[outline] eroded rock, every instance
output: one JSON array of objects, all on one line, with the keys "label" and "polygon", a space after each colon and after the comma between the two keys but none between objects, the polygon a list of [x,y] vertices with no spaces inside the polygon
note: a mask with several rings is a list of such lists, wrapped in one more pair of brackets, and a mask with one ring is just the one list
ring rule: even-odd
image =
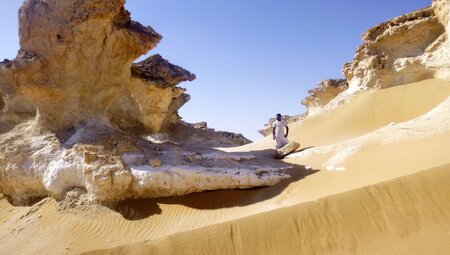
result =
[{"label": "eroded rock", "polygon": [[442,68],[447,68],[440,64],[443,51],[446,51],[447,37],[445,26],[436,15],[434,8],[429,7],[401,16],[380,24],[368,30],[362,37],[364,43],[357,49],[356,54],[352,62],[344,65],[343,72],[349,83],[352,90],[356,90],[374,88],[385,88],[397,85],[414,82],[434,77],[439,78],[444,78],[438,73],[442,72]]},{"label": "eroded rock", "polygon": [[124,129],[137,129],[142,128],[152,132],[166,132],[170,126],[178,124],[181,119],[176,111],[190,100],[190,95],[183,93],[187,90],[176,86],[181,82],[194,80],[196,76],[188,71],[178,66],[172,64],[159,55],[153,55],[145,60],[132,65],[131,72],[132,82],[128,84],[121,94],[119,98],[113,105],[109,111],[109,115],[113,122]]},{"label": "eroded rock", "polygon": [[[84,190],[83,199],[111,203],[131,198],[145,198],[181,195],[215,189],[245,188],[272,185],[290,176],[283,173],[289,166],[285,163],[260,160],[248,155],[223,156],[211,147],[229,146],[248,141],[241,135],[207,129],[197,129],[183,123],[177,112],[190,98],[185,89],[176,86],[181,82],[195,80],[195,75],[180,67],[172,64],[157,54],[141,62],[132,64],[134,60],[156,46],[162,37],[152,29],[130,19],[130,14],[124,8],[124,0],[94,0],[90,1],[70,0],[64,1],[26,0],[19,12],[20,51],[14,60],[6,60],[0,63],[0,93],[4,106],[0,118],[0,124],[8,123],[9,127],[0,131],[0,191],[15,204],[26,204],[38,198],[49,196],[63,200],[71,190]],[[193,162],[186,162],[186,155],[201,155]]]},{"label": "eroded rock", "polygon": [[343,79],[328,79],[318,84],[317,88],[307,91],[311,94],[300,102],[308,109],[308,112],[312,112],[316,109],[320,109],[327,104],[338,95],[347,89],[348,89],[348,85],[347,80]]},{"label": "eroded rock", "polygon": [[[446,1],[434,0],[432,6],[415,11],[395,18],[379,24],[370,29],[362,35],[363,44],[357,49],[353,60],[345,64],[342,71],[348,83],[348,88],[340,92],[330,90],[330,96],[322,103],[315,104],[311,97],[305,99],[305,104],[308,108],[308,116],[316,115],[334,108],[349,100],[355,95],[362,91],[385,88],[419,81],[427,79],[434,78],[450,81],[450,42],[448,37],[450,4]],[[321,88],[319,84],[318,91],[320,95]],[[335,93],[339,94],[329,100]]]}]

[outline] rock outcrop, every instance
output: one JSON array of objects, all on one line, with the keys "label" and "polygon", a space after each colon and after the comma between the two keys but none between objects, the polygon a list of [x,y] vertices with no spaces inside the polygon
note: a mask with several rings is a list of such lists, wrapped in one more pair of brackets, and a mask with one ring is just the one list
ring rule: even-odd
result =
[{"label": "rock outcrop", "polygon": [[109,117],[113,122],[124,130],[131,129],[145,129],[152,132],[166,132],[171,125],[175,125],[179,123],[181,119],[176,111],[190,100],[190,96],[184,93],[185,89],[175,86],[184,81],[192,81],[197,77],[188,71],[178,66],[172,64],[159,55],[154,55],[141,62],[133,64],[131,68],[131,77],[135,79],[123,90],[118,99],[111,107],[108,113]]},{"label": "rock outcrop", "polygon": [[353,61],[345,64],[342,71],[347,81],[348,85],[342,80],[342,87],[335,92],[330,85],[326,90],[320,83],[318,88],[311,91],[312,95],[301,102],[308,107],[308,115],[312,116],[331,109],[347,101],[359,92],[375,89],[381,89],[432,78],[450,80],[450,42],[448,37],[449,27],[449,5],[448,1],[434,0],[432,6],[408,13],[377,25],[362,35],[363,44],[357,49]]},{"label": "rock outcrop", "polygon": [[[224,131],[217,131],[213,128],[209,128],[207,122],[189,123],[182,121],[180,123],[173,133],[174,137],[175,137],[179,140],[189,141],[193,143],[197,143],[200,142],[196,139],[201,138],[201,143],[209,143],[213,147],[215,147],[214,143],[219,142],[223,146],[238,146],[247,144],[253,142],[242,135],[243,134]],[[180,133],[184,133],[184,137],[182,134],[180,137]],[[208,137],[207,140],[203,138]],[[178,132],[178,136],[176,135]]]},{"label": "rock outcrop", "polygon": [[0,77],[2,80],[9,76],[14,76],[14,86],[35,104],[37,108],[37,120],[41,125],[53,130],[58,130],[94,119],[105,118],[108,108],[118,97],[126,85],[136,83],[135,79],[130,79],[132,62],[138,57],[156,46],[161,38],[154,30],[131,20],[127,11],[123,8],[124,0],[118,1],[67,1],[61,2],[37,1],[27,0],[19,11],[19,29],[21,52],[9,68],[4,69]]},{"label": "rock outcrop", "polygon": [[349,82],[351,90],[355,90],[375,88],[384,88],[431,78],[450,79],[448,72],[448,58],[446,53],[448,49],[448,37],[443,20],[438,17],[435,12],[435,8],[429,7],[401,16],[380,24],[367,31],[362,37],[364,44],[357,49],[353,62],[344,65],[343,73]]},{"label": "rock outcrop", "polygon": [[289,165],[271,159],[261,160],[250,154],[229,154],[211,149],[218,146],[228,146],[244,141],[243,137],[230,133],[196,129],[182,123],[176,111],[191,98],[177,84],[195,79],[195,75],[182,68],[172,64],[157,54],[133,65],[135,59],[151,50],[161,40],[161,36],[152,29],[130,19],[130,15],[124,8],[125,0],[59,1],[37,0],[26,0],[19,12],[20,51],[14,60],[0,62],[0,92],[4,106],[0,118],[0,192],[7,196],[14,204],[24,204],[37,198],[49,196],[59,199],[70,190],[83,188],[90,199],[107,203],[114,203],[127,198],[143,198],[184,195],[188,193],[219,189],[242,188],[271,185],[289,177],[284,172]]},{"label": "rock outcrop", "polygon": [[347,89],[348,89],[348,84],[347,80],[343,79],[329,79],[319,83],[317,87],[307,92],[311,95],[303,99],[301,103],[307,108],[309,113],[310,113],[316,109],[320,109],[327,104],[338,95]]}]

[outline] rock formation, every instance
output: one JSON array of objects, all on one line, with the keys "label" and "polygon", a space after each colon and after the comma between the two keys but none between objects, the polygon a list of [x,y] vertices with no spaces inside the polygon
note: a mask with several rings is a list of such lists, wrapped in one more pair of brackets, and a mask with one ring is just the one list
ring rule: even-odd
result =
[{"label": "rock formation", "polygon": [[36,112],[35,105],[18,90],[14,83],[14,75],[9,75],[5,77],[1,75],[8,71],[5,71],[12,67],[13,62],[7,59],[3,60],[5,61],[0,62],[0,77],[2,77],[0,80],[0,133],[5,132],[13,127],[14,125],[19,123],[34,116]]},{"label": "rock formation", "polygon": [[[308,115],[315,115],[321,112],[329,110],[341,104],[361,91],[389,87],[434,78],[446,80],[450,80],[450,43],[448,38],[449,20],[449,7],[446,1],[434,0],[432,6],[409,13],[379,24],[372,28],[362,35],[363,44],[357,49],[353,61],[345,64],[342,71],[347,81],[348,85],[343,82],[343,91],[333,91],[333,86],[323,86],[323,83],[319,84],[319,88],[311,91],[312,95],[301,102],[308,107]],[[316,93],[319,98],[318,103],[315,99]],[[320,103],[322,97],[326,99]]]},{"label": "rock formation", "polygon": [[[186,141],[191,139],[193,134],[197,134],[204,137],[209,135],[212,139],[216,141],[220,141],[220,143],[224,145],[236,146],[248,144],[252,142],[240,133],[235,133],[224,131],[217,131],[213,128],[209,128],[207,122],[192,123],[188,123],[181,120],[179,127],[174,130],[179,131],[186,133],[186,130],[188,134],[183,137],[180,137],[177,139]],[[175,137],[177,132],[173,132],[173,134]]]},{"label": "rock formation", "polygon": [[0,92],[4,106],[0,119],[0,191],[16,204],[26,203],[36,198],[51,196],[58,199],[71,189],[84,189],[91,200],[112,203],[129,198],[173,196],[213,189],[242,188],[271,185],[288,177],[284,172],[288,165],[271,159],[255,161],[255,156],[248,154],[229,154],[214,150],[211,146],[226,146],[242,142],[242,137],[229,133],[195,129],[180,122],[177,110],[190,99],[183,88],[177,87],[180,82],[194,80],[195,76],[184,69],[170,63],[157,54],[133,65],[135,59],[151,50],[161,40],[161,36],[152,29],[130,19],[130,15],[124,8],[125,0],[59,1],[37,0],[26,0],[19,12],[20,50],[15,60],[0,62]]},{"label": "rock formation", "polygon": [[160,132],[168,129],[170,125],[175,125],[179,123],[180,119],[176,111],[190,100],[190,96],[184,93],[186,89],[176,87],[180,82],[193,80],[197,77],[188,71],[180,67],[170,63],[159,55],[154,55],[141,62],[132,65],[131,70],[131,77],[134,78],[132,83],[124,89],[118,99],[110,108],[108,114],[111,120],[116,124],[123,129],[138,128],[143,128],[152,132]]},{"label": "rock formation", "polygon": [[435,13],[432,7],[423,9],[401,16],[380,24],[372,28],[362,36],[364,43],[357,50],[354,60],[344,66],[343,72],[349,81],[351,87],[368,88],[378,87],[383,88],[435,77],[442,78],[440,68],[434,57],[442,48],[445,44],[446,38],[445,28],[438,18]]},{"label": "rock formation", "polygon": [[6,68],[0,78],[15,76],[14,84],[22,93],[33,101],[37,108],[37,121],[42,125],[52,130],[58,130],[94,119],[105,118],[105,113],[109,107],[117,98],[126,85],[135,82],[130,78],[131,62],[157,45],[161,37],[150,28],[130,20],[129,15],[123,8],[124,1],[92,1],[88,2],[72,1],[65,1],[57,4],[46,1],[26,1],[19,12],[21,54],[13,61],[11,68]]},{"label": "rock formation", "polygon": [[315,109],[319,109],[327,104],[338,95],[342,92],[348,89],[348,85],[347,80],[343,79],[328,79],[318,84],[317,88],[307,91],[311,95],[303,99],[301,103],[307,108],[309,113]]}]

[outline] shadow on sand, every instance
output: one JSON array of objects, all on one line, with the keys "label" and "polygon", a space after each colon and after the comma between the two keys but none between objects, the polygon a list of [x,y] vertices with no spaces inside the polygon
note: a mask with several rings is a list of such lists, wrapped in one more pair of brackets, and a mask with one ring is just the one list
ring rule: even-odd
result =
[{"label": "shadow on sand", "polygon": [[[180,197],[176,197],[152,199],[133,199],[123,201],[112,210],[120,213],[126,220],[141,220],[157,214],[162,214],[164,213],[159,206],[160,204],[171,205],[181,205],[197,209],[206,210],[212,210],[224,208],[240,207],[250,205],[270,199],[282,193],[291,183],[299,181],[307,176],[318,172],[320,170],[311,169],[307,169],[302,165],[297,165],[284,162],[278,160],[276,163],[291,167],[287,172],[291,177],[273,186],[254,188],[242,190],[222,190],[191,194]],[[255,155],[262,161],[266,161],[274,156],[274,150],[263,150],[259,151],[250,151],[248,154]],[[238,154],[247,154],[245,151]],[[309,149],[305,147],[303,150]]]}]

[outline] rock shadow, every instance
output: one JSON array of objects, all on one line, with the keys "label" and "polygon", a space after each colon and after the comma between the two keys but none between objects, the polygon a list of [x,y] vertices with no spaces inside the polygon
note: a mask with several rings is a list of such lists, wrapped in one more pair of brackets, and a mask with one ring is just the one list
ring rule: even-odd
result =
[{"label": "rock shadow", "polygon": [[161,209],[154,199],[129,199],[120,202],[116,205],[109,207],[112,210],[116,212],[121,214],[124,219],[132,221],[136,221],[140,220],[145,219],[151,216],[161,214],[162,210]]},{"label": "rock shadow", "polygon": [[264,201],[275,197],[283,192],[291,183],[296,182],[310,175],[317,173],[320,170],[312,169],[306,169],[305,166],[300,165],[296,165],[286,172],[291,175],[291,177],[272,186],[264,187],[259,187],[242,190],[234,189],[236,190],[227,190],[209,191],[202,193],[196,193],[187,195],[182,197],[170,198],[165,198],[155,199],[155,202],[159,204],[177,204],[186,206],[197,209],[207,210],[211,210],[223,208],[228,208],[245,206]]}]

